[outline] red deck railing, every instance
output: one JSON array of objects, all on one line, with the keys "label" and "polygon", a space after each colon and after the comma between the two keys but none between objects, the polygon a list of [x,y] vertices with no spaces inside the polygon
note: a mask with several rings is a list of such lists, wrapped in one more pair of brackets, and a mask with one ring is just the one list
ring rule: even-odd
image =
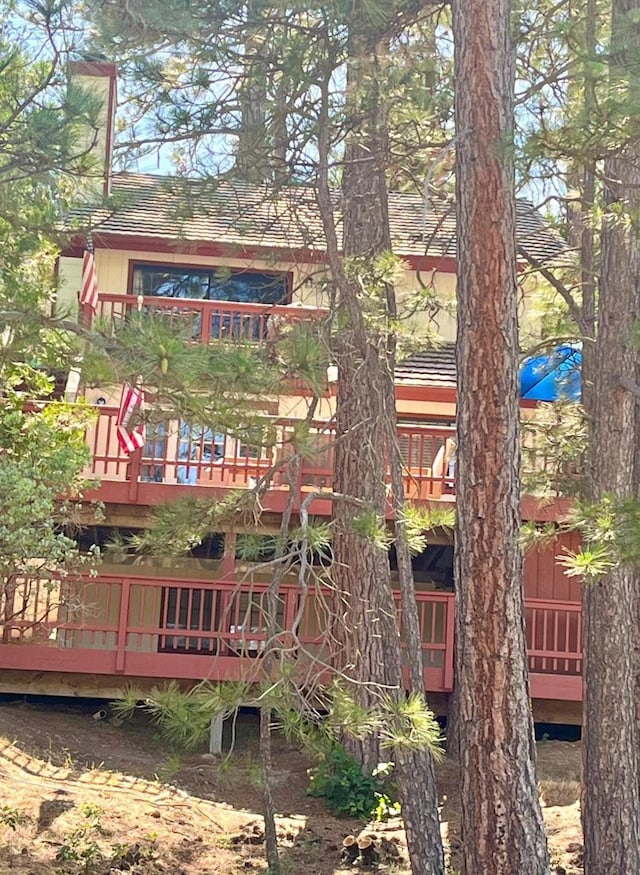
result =
[{"label": "red deck railing", "polygon": [[[98,407],[98,419],[87,435],[93,461],[87,475],[97,477],[101,482],[99,493],[103,500],[124,503],[154,504],[176,496],[176,491],[190,488],[194,492],[215,488],[224,490],[253,488],[265,475],[270,475],[265,507],[276,511],[284,503],[289,487],[283,476],[282,464],[295,450],[295,422],[291,420],[266,420],[263,444],[249,444],[236,437],[208,429],[187,426],[175,420],[147,426],[147,446],[129,457],[122,452],[116,438],[117,407]],[[452,498],[454,494],[453,472],[441,463],[446,441],[454,435],[454,428],[402,424],[398,430],[399,443],[405,463],[404,476],[405,496],[415,500]],[[307,440],[297,488],[299,502],[308,491],[332,491],[335,435],[332,425],[318,421],[312,427],[315,448]]]},{"label": "red deck railing", "polygon": [[[26,603],[21,593],[13,595],[21,609],[15,613],[5,602],[1,610],[0,668],[11,669],[76,672],[132,677],[230,680],[259,678],[261,654],[265,646],[264,599],[268,584],[147,577],[139,575],[101,575],[95,579],[53,585],[31,582]],[[526,600],[526,620],[532,695],[537,698],[581,699],[581,613],[579,604]],[[300,588],[288,583],[280,591],[277,620],[281,641],[291,650],[301,671],[321,672],[331,658],[331,636],[325,633],[332,623],[331,590],[312,591],[302,603]],[[452,593],[417,592],[426,690],[434,692],[450,692],[454,684],[454,598]],[[296,643],[289,634],[298,620]]]},{"label": "red deck railing", "polygon": [[224,340],[238,343],[259,342],[276,338],[282,326],[323,318],[327,310],[298,304],[286,305],[254,304],[207,300],[164,298],[152,296],[139,298],[132,295],[108,294],[100,293],[95,317],[110,322],[114,327],[125,322],[132,312],[140,311],[165,321],[167,325],[187,338],[200,343],[208,343],[214,340]]}]

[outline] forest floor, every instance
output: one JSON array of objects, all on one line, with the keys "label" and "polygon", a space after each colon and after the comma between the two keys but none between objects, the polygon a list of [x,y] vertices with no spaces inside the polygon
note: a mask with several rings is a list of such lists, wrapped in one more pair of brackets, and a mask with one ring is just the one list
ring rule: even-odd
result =
[{"label": "forest floor", "polygon": [[[225,761],[208,755],[178,756],[156,735],[153,727],[137,719],[119,726],[92,719],[96,703],[50,700],[46,703],[0,702],[0,875],[77,875],[97,875],[125,871],[156,875],[226,875],[266,871],[263,843],[257,718],[251,713],[240,715],[233,754]],[[345,871],[339,859],[343,837],[368,832],[383,851],[380,869],[395,875],[409,875],[403,836],[399,821],[371,824],[331,817],[321,801],[306,796],[307,770],[312,764],[306,754],[276,735],[274,742],[275,792],[283,875],[336,875]],[[539,784],[555,873],[577,875],[583,871],[579,809],[580,743],[545,741],[538,743]],[[438,786],[442,802],[441,821],[452,873],[458,872],[459,832],[459,776],[456,764],[446,761],[438,766]],[[16,810],[20,814],[14,828],[6,822]]]}]

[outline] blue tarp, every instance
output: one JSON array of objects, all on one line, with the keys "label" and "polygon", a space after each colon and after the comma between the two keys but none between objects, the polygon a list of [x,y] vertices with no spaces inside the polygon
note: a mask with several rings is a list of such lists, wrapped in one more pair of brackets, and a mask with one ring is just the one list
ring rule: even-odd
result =
[{"label": "blue tarp", "polygon": [[574,401],[581,401],[581,366],[582,356],[580,344],[565,344],[557,347],[551,352],[525,360],[520,371],[521,398],[544,401],[554,401],[561,397]]}]

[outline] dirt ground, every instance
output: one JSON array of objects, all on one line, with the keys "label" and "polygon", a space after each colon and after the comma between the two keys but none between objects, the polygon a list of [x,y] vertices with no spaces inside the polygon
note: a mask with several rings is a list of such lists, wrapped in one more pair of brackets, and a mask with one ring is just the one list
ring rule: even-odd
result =
[{"label": "dirt ground", "polygon": [[[24,875],[133,872],[155,875],[221,875],[265,871],[259,779],[257,719],[252,713],[240,715],[233,755],[226,761],[207,755],[177,756],[156,736],[154,728],[140,720],[117,726],[109,721],[94,721],[95,703],[50,701],[45,703],[0,702],[0,821],[8,819],[6,806],[21,813],[15,829],[0,822],[0,875]],[[308,757],[277,736],[274,741],[275,793],[283,868],[285,875],[334,875],[346,871],[338,860],[343,837],[369,832],[383,851],[381,868],[393,875],[409,875],[399,821],[377,824],[335,819],[327,813],[321,801],[306,796]],[[555,872],[560,875],[582,874],[579,808],[580,743],[546,741],[538,743],[539,784]],[[438,784],[442,802],[442,827],[449,854],[451,873],[458,871],[459,774],[456,765],[446,761],[438,767]]]}]

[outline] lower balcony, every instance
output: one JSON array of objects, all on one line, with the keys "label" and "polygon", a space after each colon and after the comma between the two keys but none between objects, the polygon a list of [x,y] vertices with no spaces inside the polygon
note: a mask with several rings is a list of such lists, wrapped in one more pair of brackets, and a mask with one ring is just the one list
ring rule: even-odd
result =
[{"label": "lower balcony", "polygon": [[[46,585],[40,582],[24,583],[4,602],[0,627],[0,668],[119,676],[123,678],[239,680],[259,679],[266,638],[263,606],[267,584],[240,584],[226,581],[190,580],[137,576],[104,575],[82,582]],[[578,604],[526,599],[526,625],[532,698],[579,701],[582,695],[581,608]],[[303,677],[321,674],[332,659],[330,627],[332,615],[330,589],[317,589],[302,602],[299,587],[288,585],[281,588],[278,610],[278,644],[287,648]],[[454,687],[454,594],[426,591],[417,593],[421,629],[425,690],[436,693],[449,693]]]}]

